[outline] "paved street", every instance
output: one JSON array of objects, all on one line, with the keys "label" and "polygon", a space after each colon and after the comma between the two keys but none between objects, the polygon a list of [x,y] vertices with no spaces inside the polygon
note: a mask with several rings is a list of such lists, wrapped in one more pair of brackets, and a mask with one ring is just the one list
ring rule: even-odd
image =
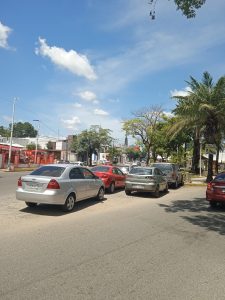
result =
[{"label": "paved street", "polygon": [[0,252],[0,299],[136,299],[204,299],[224,299],[225,289],[224,283],[225,273],[224,255],[225,251],[225,209],[211,210],[205,200],[205,187],[182,187],[177,190],[173,190],[157,199],[146,195],[126,196],[124,191],[119,191],[112,195],[106,194],[105,200],[99,203],[94,200],[89,200],[78,203],[75,211],[69,214],[65,214],[56,206],[41,205],[34,209],[27,208],[23,202],[16,201],[14,191],[19,173],[0,173],[0,239],[1,243]]}]

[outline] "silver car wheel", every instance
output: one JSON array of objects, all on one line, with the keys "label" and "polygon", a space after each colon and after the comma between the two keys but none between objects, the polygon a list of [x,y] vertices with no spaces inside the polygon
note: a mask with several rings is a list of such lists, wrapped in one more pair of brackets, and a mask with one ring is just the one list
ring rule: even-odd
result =
[{"label": "silver car wheel", "polygon": [[102,186],[99,190],[97,197],[97,200],[100,201],[104,200],[104,189]]},{"label": "silver car wheel", "polygon": [[64,211],[68,211],[68,212],[73,210],[75,205],[75,199],[74,194],[73,196],[72,194],[68,196],[64,205],[63,208]]}]

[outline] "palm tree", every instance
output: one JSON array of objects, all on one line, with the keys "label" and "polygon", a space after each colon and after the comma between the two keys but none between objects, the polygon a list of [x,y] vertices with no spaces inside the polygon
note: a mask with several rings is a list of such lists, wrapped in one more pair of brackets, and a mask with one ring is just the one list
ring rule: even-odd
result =
[{"label": "palm tree", "polygon": [[[194,127],[196,128],[197,138],[198,140],[200,138],[200,134],[202,133],[207,144],[213,144],[217,145],[221,143],[221,141],[224,136],[225,112],[225,76],[221,76],[215,85],[211,76],[208,72],[204,72],[203,75],[202,82],[199,83],[197,80],[190,76],[191,81],[187,82],[190,89],[186,96],[174,96],[178,101],[177,107],[173,112],[180,117],[183,121],[184,126]],[[208,166],[207,182],[212,181],[213,171],[213,155],[209,153]],[[188,125],[188,120],[190,121]]]}]

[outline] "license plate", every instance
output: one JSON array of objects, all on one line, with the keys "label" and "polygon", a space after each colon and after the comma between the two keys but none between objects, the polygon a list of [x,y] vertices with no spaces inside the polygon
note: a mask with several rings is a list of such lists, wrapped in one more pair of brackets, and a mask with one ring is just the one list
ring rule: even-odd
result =
[{"label": "license plate", "polygon": [[36,191],[40,189],[41,185],[40,183],[32,182],[27,182],[26,184],[28,189],[31,190]]},{"label": "license plate", "polygon": [[144,189],[144,186],[140,185],[132,185],[132,188],[137,189]]}]

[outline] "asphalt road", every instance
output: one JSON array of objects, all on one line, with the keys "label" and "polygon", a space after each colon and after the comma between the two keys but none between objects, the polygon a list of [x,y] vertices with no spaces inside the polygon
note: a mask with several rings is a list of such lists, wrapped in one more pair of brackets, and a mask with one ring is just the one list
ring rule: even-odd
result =
[{"label": "asphalt road", "polygon": [[211,210],[205,200],[205,187],[184,187],[173,190],[157,199],[144,195],[126,196],[123,190],[112,195],[106,194],[105,200],[99,203],[93,200],[81,201],[73,213],[65,214],[56,206],[41,205],[33,209],[26,208],[23,202],[16,201],[14,193],[14,186],[18,175],[0,173],[0,299],[141,299],[191,299],[224,299],[225,289],[224,281],[225,275],[224,255],[225,251],[225,209]]}]

